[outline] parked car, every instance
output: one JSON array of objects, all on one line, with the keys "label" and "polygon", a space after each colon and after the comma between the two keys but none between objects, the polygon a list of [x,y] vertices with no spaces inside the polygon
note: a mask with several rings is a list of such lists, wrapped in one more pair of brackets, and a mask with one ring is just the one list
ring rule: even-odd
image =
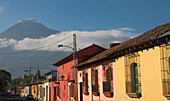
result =
[{"label": "parked car", "polygon": [[14,98],[15,96],[15,94],[10,94],[9,96],[10,98]]},{"label": "parked car", "polygon": [[29,94],[26,96],[26,100],[34,100],[33,95]]},{"label": "parked car", "polygon": [[2,96],[7,96],[7,92],[2,92]]}]

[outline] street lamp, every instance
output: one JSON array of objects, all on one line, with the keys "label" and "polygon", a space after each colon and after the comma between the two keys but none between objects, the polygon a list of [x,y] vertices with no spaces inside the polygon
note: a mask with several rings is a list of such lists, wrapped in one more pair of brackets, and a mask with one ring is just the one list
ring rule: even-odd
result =
[{"label": "street lamp", "polygon": [[[61,44],[57,46],[60,47],[67,47],[73,50],[73,57],[74,61],[73,72],[73,83],[77,83],[75,81],[77,81],[77,77],[76,80],[75,79],[75,75],[76,61],[76,49],[77,51],[76,46],[76,34],[73,34],[73,47],[67,46],[68,45],[63,45]],[[77,92],[76,95],[77,97]],[[76,74],[77,74],[77,73],[76,72]]]},{"label": "street lamp", "polygon": [[65,45],[61,45],[63,44],[58,45],[59,49],[61,47],[67,47],[73,50],[73,57],[74,61],[73,72],[73,81],[75,81],[75,75],[76,61],[76,34],[73,34],[73,47],[72,47]]}]

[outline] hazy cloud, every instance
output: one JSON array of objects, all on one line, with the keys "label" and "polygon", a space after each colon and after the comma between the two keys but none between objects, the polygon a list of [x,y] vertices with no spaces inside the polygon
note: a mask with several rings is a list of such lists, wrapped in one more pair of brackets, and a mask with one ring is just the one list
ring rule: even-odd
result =
[{"label": "hazy cloud", "polygon": [[12,45],[17,44],[17,41],[13,39],[9,39],[3,38],[4,39],[0,39],[0,48],[4,48],[10,46],[14,46]]},{"label": "hazy cloud", "polygon": [[[68,36],[75,34],[77,35],[77,49],[82,49],[88,46],[93,44],[94,43],[101,46],[105,48],[109,48],[109,44],[115,42],[121,42],[127,40],[131,38],[135,35],[135,33],[127,32],[125,32],[120,30],[112,29],[114,30],[109,30],[91,31],[68,31],[62,32],[58,34],[54,34],[49,36],[45,38],[36,39],[26,38],[22,39],[24,40],[17,41],[12,39],[6,40],[8,39],[0,39],[0,47],[5,47],[10,46],[15,50],[31,50],[37,48],[37,47],[46,46],[50,44],[55,43],[57,43],[51,46],[45,47],[37,50],[52,51],[56,51],[63,50],[63,48],[59,48],[57,47],[58,45],[59,44],[67,45],[72,47],[72,43],[73,41],[72,37],[69,38],[59,43],[58,43],[57,42],[67,37]],[[68,47],[65,51],[71,51]]]},{"label": "hazy cloud", "polygon": [[0,12],[4,11],[3,10],[2,6],[0,6]]},{"label": "hazy cloud", "polygon": [[134,31],[134,29],[126,27],[122,27],[124,28],[118,28],[118,30],[127,31]]}]

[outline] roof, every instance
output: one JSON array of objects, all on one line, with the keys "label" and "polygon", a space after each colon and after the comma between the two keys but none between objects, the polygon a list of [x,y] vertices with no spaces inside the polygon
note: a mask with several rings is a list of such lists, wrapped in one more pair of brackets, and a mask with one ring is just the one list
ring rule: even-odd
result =
[{"label": "roof", "polygon": [[126,41],[120,44],[113,47],[102,52],[87,60],[79,64],[78,67],[83,65],[86,64],[97,61],[101,59],[105,58],[108,56],[106,54],[110,53],[114,50],[115,50],[119,47],[125,44],[129,41],[131,41],[129,40],[127,41]]},{"label": "roof", "polygon": [[[57,62],[52,65],[56,66],[59,66],[63,64],[73,60],[73,54],[70,54],[70,55],[64,58]],[[106,50],[104,48],[98,45],[93,44],[93,45],[87,47],[81,50],[76,52],[76,57],[77,59],[77,54],[81,53],[82,51],[90,48],[94,46],[98,47],[104,50]]]},{"label": "roof", "polygon": [[[144,33],[139,36],[132,39],[130,39],[121,43],[121,44],[115,46],[105,51],[104,51],[97,55],[91,58],[90,59],[79,64],[78,67],[79,68],[85,65],[96,62],[100,60],[103,60],[107,58],[116,57],[124,55],[127,53],[126,49],[128,49],[132,52],[141,50],[145,48],[152,47],[159,44],[155,43],[157,44],[152,43],[148,45],[144,46],[143,45],[143,44],[147,42],[151,42],[155,41],[158,37],[162,38],[166,36],[170,37],[170,22],[166,22],[168,23],[165,23],[159,26],[155,27],[155,28]],[[137,48],[133,48],[136,46],[140,46],[141,44],[142,46]]]},{"label": "roof", "polygon": [[160,38],[170,35],[170,31],[166,32],[166,33],[161,35],[158,37],[156,38]]}]

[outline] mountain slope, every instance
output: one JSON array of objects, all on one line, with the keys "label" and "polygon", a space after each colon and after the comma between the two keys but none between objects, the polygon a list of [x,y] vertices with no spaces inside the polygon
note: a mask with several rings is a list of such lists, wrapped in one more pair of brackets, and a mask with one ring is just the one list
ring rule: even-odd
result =
[{"label": "mountain slope", "polygon": [[17,40],[21,40],[27,37],[28,38],[37,38],[46,37],[52,34],[60,33],[59,32],[59,31],[51,29],[46,27],[42,24],[36,20],[35,19],[31,19],[29,20],[24,20],[16,24],[8,29],[2,33],[0,34],[0,38],[8,38],[8,39],[12,38]]},{"label": "mountain slope", "polygon": [[[15,78],[19,76],[23,76],[24,74],[24,72],[22,72],[26,69],[29,69],[29,67],[33,67],[38,64],[41,72],[43,74],[47,72],[52,69],[56,69],[56,67],[53,67],[52,64],[60,59],[67,54],[69,54],[69,52],[62,52],[54,51],[56,52],[45,51],[41,51],[37,50],[31,51],[15,54],[3,54],[6,53],[11,53],[20,52],[15,50],[10,46],[6,47],[0,47],[0,69],[2,69],[6,70],[10,72],[12,76],[12,78]],[[16,24],[8,29],[4,32],[0,34],[0,38],[5,38],[10,39],[12,38],[16,40],[21,40],[25,38],[34,38],[38,39],[42,37],[48,37],[49,35],[59,33],[59,31],[55,30],[53,30],[44,26],[44,25],[34,19],[29,19],[31,20],[24,20]],[[32,72],[32,74],[34,74],[36,70],[34,69]],[[3,40],[0,41],[1,42],[3,43]]]}]

